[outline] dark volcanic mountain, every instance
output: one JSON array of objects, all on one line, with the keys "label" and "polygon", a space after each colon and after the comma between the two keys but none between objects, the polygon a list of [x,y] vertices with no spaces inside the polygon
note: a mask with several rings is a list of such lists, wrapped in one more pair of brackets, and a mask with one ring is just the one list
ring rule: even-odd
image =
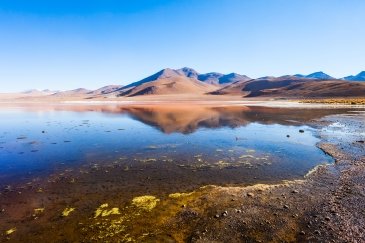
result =
[{"label": "dark volcanic mountain", "polygon": [[354,81],[365,81],[365,71],[363,71],[358,74],[354,76],[353,75],[342,78],[345,80]]}]

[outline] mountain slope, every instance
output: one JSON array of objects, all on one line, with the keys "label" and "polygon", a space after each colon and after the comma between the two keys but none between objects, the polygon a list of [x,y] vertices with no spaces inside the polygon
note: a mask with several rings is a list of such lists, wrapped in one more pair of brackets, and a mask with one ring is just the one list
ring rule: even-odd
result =
[{"label": "mountain slope", "polygon": [[334,78],[329,75],[325,73],[320,71],[321,72],[316,72],[305,76],[306,78],[313,79],[328,80],[332,80],[336,78]]},{"label": "mountain slope", "polygon": [[216,85],[224,85],[235,82],[240,81],[247,81],[252,79],[248,77],[248,76],[235,73],[226,74],[226,75],[220,73],[214,72],[210,72],[212,73],[201,74],[198,76],[198,80],[199,80],[206,83]]},{"label": "mountain slope", "polygon": [[52,96],[79,96],[88,94],[88,93],[92,91],[87,89],[81,88],[79,88],[77,89],[65,91],[62,91],[52,94]]},{"label": "mountain slope", "polygon": [[354,76],[353,75],[342,78],[345,80],[352,81],[365,81],[365,71],[363,71],[358,74]]},{"label": "mountain slope", "polygon": [[96,90],[90,92],[87,94],[94,95],[104,95],[109,94],[118,90],[119,89],[120,89],[124,86],[120,85],[107,85],[109,86],[105,86]]},{"label": "mountain slope", "polygon": [[203,83],[195,79],[186,77],[181,75],[176,76],[163,78],[159,78],[153,81],[145,82],[136,86],[132,87],[123,88],[118,91],[118,96],[129,96],[127,97],[142,95],[160,95],[183,94],[203,94],[208,93],[215,90],[217,88],[209,84]]},{"label": "mountain slope", "polygon": [[365,96],[365,83],[352,82],[340,80],[322,80],[303,78],[292,76],[282,76],[284,77],[274,78],[258,79],[245,82],[237,82],[227,86],[212,93],[212,94],[223,95],[239,95],[245,97],[262,97],[262,96],[299,98],[302,97],[342,97],[361,96]]}]

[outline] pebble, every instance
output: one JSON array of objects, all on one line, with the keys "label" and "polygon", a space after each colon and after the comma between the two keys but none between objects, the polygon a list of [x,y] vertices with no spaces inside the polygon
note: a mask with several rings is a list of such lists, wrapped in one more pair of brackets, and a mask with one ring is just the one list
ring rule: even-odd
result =
[{"label": "pebble", "polygon": [[251,193],[247,193],[247,196],[252,197],[254,196],[254,194],[250,192]]},{"label": "pebble", "polygon": [[217,214],[213,217],[217,218],[221,217]]},{"label": "pebble", "polygon": [[284,205],[283,208],[288,209],[290,207],[288,205]]},{"label": "pebble", "polygon": [[223,217],[226,217],[228,214],[227,210],[226,212],[225,210],[222,214]]},{"label": "pebble", "polygon": [[302,130],[299,130],[300,133],[304,133],[304,130],[300,129]]},{"label": "pebble", "polygon": [[299,191],[297,190],[293,190],[292,193],[299,193]]},{"label": "pebble", "polygon": [[305,233],[306,232],[302,231],[298,234],[303,235],[305,235]]}]

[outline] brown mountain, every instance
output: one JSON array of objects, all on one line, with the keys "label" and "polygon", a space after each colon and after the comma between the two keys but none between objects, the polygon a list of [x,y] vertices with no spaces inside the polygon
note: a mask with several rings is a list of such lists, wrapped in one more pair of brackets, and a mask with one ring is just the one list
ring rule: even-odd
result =
[{"label": "brown mountain", "polygon": [[129,97],[141,95],[157,95],[180,94],[203,94],[211,92],[217,89],[212,85],[204,83],[198,80],[193,76],[189,77],[183,72],[178,70],[168,69],[164,69],[146,78],[139,81],[123,87],[115,92],[117,92],[119,96],[127,96]]},{"label": "brown mountain", "polygon": [[244,82],[236,82],[216,91],[212,92],[212,94],[221,95],[239,95],[245,97],[260,97],[264,96],[296,98],[311,97],[344,97],[365,96],[365,83],[353,82],[338,80],[327,80],[309,79],[305,77],[291,76],[283,76],[278,78],[272,77],[266,77]]}]

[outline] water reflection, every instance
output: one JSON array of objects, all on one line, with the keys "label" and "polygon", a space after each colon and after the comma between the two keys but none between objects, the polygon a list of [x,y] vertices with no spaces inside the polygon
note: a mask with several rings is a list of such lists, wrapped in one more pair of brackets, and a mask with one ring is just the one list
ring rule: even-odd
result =
[{"label": "water reflection", "polygon": [[[317,164],[330,162],[332,160],[314,145],[320,140],[314,136],[315,129],[306,125],[309,121],[327,115],[346,112],[345,110],[328,109],[324,110],[298,109],[284,109],[261,107],[227,106],[147,105],[122,106],[114,105],[26,105],[1,108],[0,116],[7,118],[0,121],[1,130],[0,137],[0,184],[5,184],[12,180],[28,180],[33,176],[45,175],[68,168],[77,168],[92,169],[96,166],[106,166],[117,163],[120,168],[133,168],[144,172],[139,173],[142,178],[156,176],[156,169],[160,178],[155,178],[158,187],[161,179],[169,183],[176,181],[176,189],[187,181],[186,187],[208,184],[244,183],[270,181],[301,177]],[[299,129],[306,131],[299,133]],[[139,176],[133,175],[132,179]]]},{"label": "water reflection", "polygon": [[228,127],[233,128],[241,126],[245,126],[251,123],[270,124],[293,125],[301,125],[325,116],[353,111],[355,109],[342,108],[338,109],[313,109],[283,108],[264,107],[254,106],[228,106],[186,105],[85,105],[36,105],[21,106],[16,108],[26,112],[35,112],[39,113],[61,111],[70,111],[80,113],[95,112],[107,114],[122,115],[127,115],[134,119],[154,127],[167,134],[175,132],[187,134],[192,133],[200,128],[211,128]]}]

